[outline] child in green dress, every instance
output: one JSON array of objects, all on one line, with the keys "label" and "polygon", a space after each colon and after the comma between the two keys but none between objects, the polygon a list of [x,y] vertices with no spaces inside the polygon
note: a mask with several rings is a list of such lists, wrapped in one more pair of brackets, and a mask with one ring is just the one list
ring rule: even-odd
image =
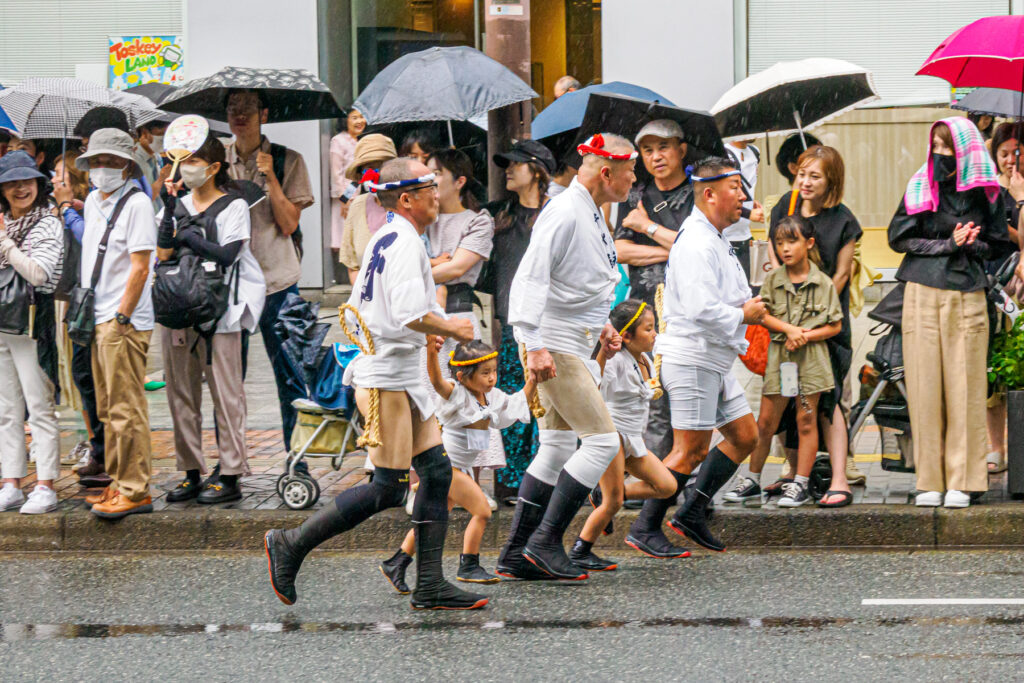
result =
[{"label": "child in green dress", "polygon": [[[796,394],[799,441],[797,473],[793,482],[784,485],[779,507],[798,507],[809,501],[808,482],[818,448],[817,406],[821,393],[834,389],[834,379],[826,340],[840,333],[843,316],[839,297],[830,278],[820,270],[813,225],[800,215],[783,218],[774,231],[775,246],[783,265],[770,272],[763,283],[761,296],[769,311],[761,324],[771,332],[758,426],[759,442],[750,459],[751,478],[758,481],[769,452],[772,438],[794,389]],[[797,378],[784,396],[782,365],[795,362]]]}]

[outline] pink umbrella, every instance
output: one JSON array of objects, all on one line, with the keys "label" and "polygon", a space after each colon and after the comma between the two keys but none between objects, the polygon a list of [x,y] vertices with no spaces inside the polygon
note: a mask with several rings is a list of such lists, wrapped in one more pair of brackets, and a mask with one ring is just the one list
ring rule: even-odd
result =
[{"label": "pink umbrella", "polygon": [[1024,16],[1001,15],[979,19],[956,31],[940,44],[918,71],[916,75],[929,75],[945,79],[954,87],[991,87],[1024,91]]}]

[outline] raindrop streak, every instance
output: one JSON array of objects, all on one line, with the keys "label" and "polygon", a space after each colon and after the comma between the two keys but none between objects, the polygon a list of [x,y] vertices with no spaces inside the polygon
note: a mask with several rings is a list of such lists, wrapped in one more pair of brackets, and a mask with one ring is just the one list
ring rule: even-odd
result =
[{"label": "raindrop streak", "polygon": [[816,629],[854,625],[884,627],[910,626],[915,627],[1024,626],[1024,616],[1006,617],[984,617],[950,616],[946,617],[902,617],[866,619],[842,617],[830,618],[774,617],[752,618],[743,617],[667,618],[629,620],[530,620],[463,622],[298,622],[291,621],[233,624],[49,624],[8,623],[0,625],[0,644],[42,640],[105,638],[131,636],[213,636],[229,633],[328,633],[334,632],[370,634],[417,633],[440,631],[521,631],[538,629],[559,630],[582,629],[657,628],[715,628],[773,630],[784,633],[796,629]]}]

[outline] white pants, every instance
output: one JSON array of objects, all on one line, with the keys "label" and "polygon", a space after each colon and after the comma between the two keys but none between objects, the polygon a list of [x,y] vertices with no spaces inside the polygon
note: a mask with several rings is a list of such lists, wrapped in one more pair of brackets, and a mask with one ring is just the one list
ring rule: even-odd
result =
[{"label": "white pants", "polygon": [[0,333],[0,421],[0,474],[4,478],[21,478],[27,476],[27,463],[24,428],[26,405],[33,439],[38,480],[53,480],[59,478],[59,427],[54,402],[54,387],[38,362],[36,341],[28,336]]}]

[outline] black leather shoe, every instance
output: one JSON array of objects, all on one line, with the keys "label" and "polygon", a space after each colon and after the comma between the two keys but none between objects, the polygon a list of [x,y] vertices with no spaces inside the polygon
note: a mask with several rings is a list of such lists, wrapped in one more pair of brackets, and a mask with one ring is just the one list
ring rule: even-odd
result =
[{"label": "black leather shoe", "polygon": [[461,554],[459,568],[456,577],[458,581],[473,583],[491,584],[500,582],[500,578],[489,573],[479,564],[479,554]]},{"label": "black leather shoe", "polygon": [[232,502],[242,498],[242,494],[240,486],[237,482],[233,484],[229,484],[221,480],[219,483],[210,484],[199,493],[196,499],[197,503],[202,504],[214,504]]},{"label": "black leather shoe", "polygon": [[671,543],[660,529],[656,531],[639,531],[631,528],[624,541],[629,546],[649,557],[660,559],[666,559],[685,558],[690,556],[689,550]]},{"label": "black leather shoe", "polygon": [[105,473],[101,473],[93,476],[84,476],[79,479],[79,485],[85,488],[107,488],[113,481],[111,477]]},{"label": "black leather shoe", "polygon": [[572,564],[586,571],[615,571],[618,567],[617,563],[603,559],[592,552],[590,545],[578,538],[569,554]]},{"label": "black leather shoe", "polygon": [[399,549],[394,555],[381,563],[379,567],[380,571],[388,580],[391,585],[399,594],[406,595],[410,593],[410,589],[405,580],[406,573],[408,566],[412,563],[413,559],[410,555]]},{"label": "black leather shoe", "polygon": [[470,610],[483,608],[489,601],[489,597],[464,591],[446,581],[442,581],[434,586],[426,588],[418,586],[411,596],[410,605],[415,609],[446,610]]},{"label": "black leather shoe", "polygon": [[269,577],[274,591],[278,598],[286,605],[293,605],[297,599],[294,582],[304,557],[297,557],[284,538],[284,530],[270,530],[265,535],[264,543],[268,564]]},{"label": "black leather shoe", "polygon": [[76,470],[76,474],[81,478],[86,477],[95,477],[101,475],[106,476],[105,466],[104,462],[91,457],[89,461],[86,465]]},{"label": "black leather shoe", "polygon": [[525,559],[554,578],[564,580],[585,580],[589,578],[587,572],[574,565],[560,543],[552,544],[529,542],[523,552]]},{"label": "black leather shoe", "polygon": [[202,481],[200,485],[200,490],[205,490],[210,485],[219,483],[220,479],[220,465],[216,464],[207,477],[207,478]]},{"label": "black leather shoe", "polygon": [[199,483],[186,478],[167,494],[166,501],[170,503],[182,502],[196,498],[200,494],[201,488]]},{"label": "black leather shoe", "polygon": [[[723,552],[726,548],[724,544],[712,535],[708,526],[704,506],[698,502],[680,507],[675,514],[668,522],[668,526],[681,535],[683,535],[703,547],[716,552]],[[695,496],[707,499],[706,495],[696,491]]]}]

